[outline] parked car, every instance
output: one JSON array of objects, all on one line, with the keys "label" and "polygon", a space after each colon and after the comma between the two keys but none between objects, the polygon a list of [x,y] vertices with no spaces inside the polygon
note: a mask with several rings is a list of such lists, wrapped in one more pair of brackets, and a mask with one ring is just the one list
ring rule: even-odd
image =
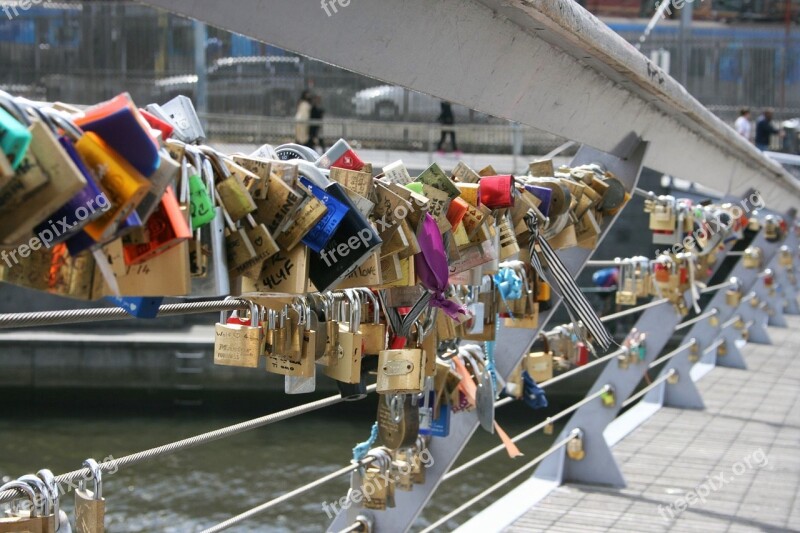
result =
[{"label": "parked car", "polygon": [[[434,122],[440,113],[440,99],[401,87],[389,85],[382,85],[361,90],[354,96],[352,101],[355,109],[355,113],[357,117],[381,120],[394,120],[427,121]],[[472,112],[466,107],[454,104],[452,108],[456,123],[478,122],[483,123],[491,121],[489,116],[478,112]],[[405,92],[408,91],[408,109],[405,108],[406,99]]]},{"label": "parked car", "polygon": [[[274,116],[288,116],[293,115],[296,101],[305,87],[304,65],[301,58],[292,56],[250,56],[246,57],[226,57],[215,60],[207,71],[207,97],[209,113],[223,113],[268,114]],[[180,93],[196,100],[196,88],[198,77],[192,74],[164,78],[155,81],[155,91],[154,98],[158,101],[167,101]]]}]

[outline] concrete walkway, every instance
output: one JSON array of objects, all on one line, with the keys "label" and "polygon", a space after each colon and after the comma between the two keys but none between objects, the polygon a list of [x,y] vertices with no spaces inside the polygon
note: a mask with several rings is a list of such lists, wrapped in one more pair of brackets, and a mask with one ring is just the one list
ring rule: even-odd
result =
[{"label": "concrete walkway", "polygon": [[559,488],[505,530],[511,532],[546,531],[550,532],[663,531],[690,532],[800,531],[800,322],[800,316],[787,316],[788,329],[768,328],[774,345],[747,344],[742,351],[748,366],[746,371],[716,367],[697,384],[706,404],[705,411],[686,411],[665,407],[619,443],[613,450],[628,483],[625,489],[616,489],[568,484]]}]

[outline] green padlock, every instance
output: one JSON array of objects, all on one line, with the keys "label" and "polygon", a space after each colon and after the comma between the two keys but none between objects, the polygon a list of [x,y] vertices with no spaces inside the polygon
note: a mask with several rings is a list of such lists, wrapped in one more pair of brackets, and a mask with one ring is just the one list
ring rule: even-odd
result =
[{"label": "green padlock", "polygon": [[191,171],[185,157],[182,163],[182,179],[188,180],[191,222],[191,226],[193,231],[198,229],[210,223],[215,218],[215,211],[214,204],[205,182],[199,174],[200,164],[195,154],[189,150],[186,150],[186,154],[193,159],[193,163]]}]

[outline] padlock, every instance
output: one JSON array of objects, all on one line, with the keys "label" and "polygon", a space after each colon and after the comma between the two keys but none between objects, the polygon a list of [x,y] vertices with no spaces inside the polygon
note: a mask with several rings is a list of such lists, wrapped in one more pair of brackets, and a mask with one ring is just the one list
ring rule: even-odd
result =
[{"label": "padlock", "polygon": [[4,153],[7,158],[12,170],[16,170],[19,166],[31,142],[31,134],[24,124],[20,122],[13,116],[5,110],[0,107],[0,150]]},{"label": "padlock", "polygon": [[[226,223],[222,208],[216,205],[216,193],[213,183],[213,168],[211,162],[193,147],[186,146],[186,153],[193,157],[200,170],[201,174],[214,206],[214,217],[208,225],[203,227],[195,232],[195,242],[190,245],[190,261],[193,267],[191,294],[196,297],[201,296],[211,297],[216,296],[222,296],[230,294],[230,278],[228,273],[227,256],[225,241],[225,227]],[[195,270],[199,267],[200,271]]]},{"label": "padlock", "polygon": [[[306,326],[310,318],[310,310],[305,304],[305,299],[296,298],[287,313],[281,312],[277,327],[272,327],[272,340],[271,349],[267,353],[267,371],[298,379],[303,378],[310,380],[315,377],[315,360],[313,353],[309,355],[307,350],[304,350]],[[311,387],[311,380],[303,386],[303,393]],[[268,327],[275,325],[268,322]]]},{"label": "padlock", "polygon": [[553,435],[554,431],[554,425],[551,418],[549,416],[546,420],[545,426],[543,428],[543,434],[546,435]]},{"label": "padlock", "polygon": [[671,370],[669,375],[667,379],[667,383],[671,385],[676,385],[679,381],[679,377],[680,377],[677,371]]},{"label": "padlock", "polygon": [[[18,481],[26,483],[32,488],[37,498],[44,502],[42,506],[41,519],[41,529],[42,533],[55,533],[57,526],[57,516],[54,499],[53,499],[50,487],[40,478],[31,474],[19,477]],[[34,509],[20,512],[22,515],[26,514],[34,514]]]},{"label": "padlock", "polygon": [[637,284],[637,280],[634,274],[634,267],[626,261],[621,263],[619,268],[620,272],[619,277],[621,281],[620,287],[617,291],[615,297],[615,301],[617,305],[634,306],[637,302],[637,295],[638,291]]},{"label": "padlock", "polygon": [[497,218],[497,231],[499,234],[499,259],[502,261],[512,258],[516,258],[517,254],[519,254],[520,250],[516,235],[507,215],[502,215]]},{"label": "padlock", "polygon": [[74,122],[86,132],[96,134],[110,147],[122,157],[143,176],[149,177],[156,171],[160,162],[159,148],[158,143],[151,133],[151,129],[136,107],[128,93],[122,93],[111,99],[85,109],[73,115]]},{"label": "padlock", "polygon": [[[359,383],[361,379],[362,336],[359,331],[360,323],[360,302],[351,289],[345,289],[344,292],[349,308],[350,319],[347,323],[339,322],[338,327],[338,345],[337,352],[332,358],[331,364],[324,369],[325,374],[334,379],[346,383]],[[343,300],[339,306],[339,320],[343,320],[347,313],[343,312],[345,304]]]},{"label": "padlock", "polygon": [[380,350],[378,364],[378,373],[376,385],[376,390],[379,394],[394,393],[402,394],[421,393],[424,387],[425,379],[424,373],[426,354],[419,341],[419,328],[417,326],[412,348],[388,350]]},{"label": "padlock", "polygon": [[215,218],[215,206],[210,192],[202,176],[202,170],[195,153],[189,150],[185,150],[183,159],[181,157],[181,180],[185,182],[185,186],[188,191],[190,206],[191,226],[194,231],[209,224]]},{"label": "padlock", "polygon": [[780,227],[778,221],[774,215],[767,215],[764,219],[764,231],[765,239],[770,242],[774,242],[780,240],[781,236],[781,232]]},{"label": "padlock", "polygon": [[391,466],[392,476],[397,490],[406,491],[413,491],[413,484],[411,472],[411,464],[405,460],[396,458],[392,462]]},{"label": "padlock", "polygon": [[[174,136],[187,143],[196,143],[205,139],[205,134],[200,120],[196,112],[191,99],[183,95],[179,95],[159,107],[162,114],[174,127]],[[148,110],[152,106],[147,106]]]},{"label": "padlock", "polygon": [[742,298],[742,294],[739,282],[736,278],[730,278],[730,286],[726,290],[725,297],[726,305],[733,307],[737,307],[740,305]]},{"label": "padlock", "polygon": [[538,327],[539,317],[539,304],[536,300],[535,288],[528,274],[529,271],[526,265],[520,261],[510,263],[511,267],[522,281],[522,297],[517,300],[512,300],[514,317],[504,318],[503,323],[506,327],[530,329],[534,329]]},{"label": "padlock", "polygon": [[628,348],[628,352],[625,354],[618,355],[617,358],[618,367],[621,369],[625,369],[629,368],[629,363],[630,351]]},{"label": "padlock", "polygon": [[793,255],[789,247],[784,245],[779,248],[779,264],[784,267],[791,267],[793,264]]},{"label": "padlock", "polygon": [[412,399],[412,395],[384,394],[379,396],[377,418],[379,439],[388,449],[397,449],[410,446],[414,444],[419,433],[419,406]]},{"label": "padlock", "polygon": [[203,146],[199,148],[211,162],[215,176],[215,188],[221,205],[235,223],[257,209],[256,204],[246,187],[239,177],[233,175],[225,164],[221,155],[212,148]]},{"label": "padlock", "polygon": [[149,182],[126,160],[93,132],[86,132],[73,144],[87,167],[101,187],[108,201],[111,205],[100,217],[85,227],[85,232],[96,241],[101,241],[117,231],[117,226],[128,217],[145,197],[149,190]]},{"label": "padlock", "polygon": [[263,330],[259,324],[259,311],[255,304],[250,305],[250,325],[230,324],[226,318],[225,313],[221,313],[221,320],[215,327],[214,363],[220,365],[257,368],[259,355],[261,350]]},{"label": "padlock", "polygon": [[763,255],[761,249],[758,247],[749,246],[744,250],[742,259],[742,263],[745,268],[752,269],[757,269],[761,268],[762,264],[762,259]]},{"label": "padlock", "polygon": [[242,274],[251,278],[258,278],[262,270],[266,260],[278,253],[280,249],[267,228],[263,223],[257,223],[250,214],[245,216],[244,230],[251,244],[256,255],[241,266]]},{"label": "padlock", "polygon": [[[34,230],[35,234],[40,235],[46,230],[52,234],[51,230],[54,219],[60,221],[61,228],[60,235],[56,235],[52,242],[57,243],[65,241],[78,234],[86,225],[102,216],[103,210],[94,205],[104,193],[80,157],[74,146],[73,141],[79,138],[82,133],[76,126],[63,116],[58,114],[49,114],[43,110],[36,110],[41,114],[43,119],[48,118],[54,133],[65,152],[86,181],[86,186],[68,202],[63,205],[55,212],[50,214],[49,220],[38,225]],[[61,136],[54,126],[60,126],[65,133]],[[77,256],[77,250],[70,249],[72,254]],[[64,222],[69,229],[64,230]]]},{"label": "padlock", "polygon": [[585,452],[583,444],[583,430],[578,429],[574,431],[573,436],[568,442],[566,447],[567,449],[567,455],[569,459],[576,461],[582,461],[585,457]]},{"label": "padlock", "polygon": [[102,471],[98,464],[95,460],[90,458],[83,462],[83,466],[91,470],[91,478],[94,484],[94,490],[91,491],[86,488],[85,479],[80,480],[78,489],[75,492],[75,513],[76,533],[104,533],[105,501],[102,494]]},{"label": "padlock", "polygon": [[132,243],[130,234],[123,239],[124,246],[123,248],[125,265],[134,265],[143,263],[179,245],[192,237],[191,231],[181,210],[177,199],[171,187],[167,187],[158,206],[146,222],[144,227],[147,237],[144,243]]},{"label": "padlock", "polygon": [[68,533],[67,530],[61,530],[62,523],[67,519],[66,513],[60,508],[59,495],[59,486],[53,473],[48,469],[42,469],[37,472],[37,476],[43,483],[48,492],[48,497],[52,507],[51,510],[52,519],[46,522],[49,527],[54,527],[53,531],[61,531],[61,533]]},{"label": "padlock", "polygon": [[226,260],[228,268],[228,274],[232,278],[242,275],[251,268],[257,257],[255,249],[246,232],[243,227],[238,227],[229,215],[226,209],[222,207],[223,216],[226,224],[225,239]]},{"label": "padlock", "polygon": [[0,533],[43,533],[44,519],[43,521],[44,505],[44,501],[34,490],[29,484],[21,481],[11,481],[0,486],[0,492],[11,490],[15,490],[24,495],[30,503],[29,511],[19,511],[16,500],[12,503],[12,507],[5,517],[0,517]]},{"label": "padlock", "polygon": [[373,310],[372,316],[373,318],[372,323],[362,323],[360,329],[363,341],[363,351],[364,355],[375,355],[386,349],[387,341],[387,336],[386,325],[380,322],[380,307],[378,298],[370,289],[364,288],[357,291],[369,299]]},{"label": "padlock", "polygon": [[696,340],[691,346],[688,355],[688,359],[690,363],[694,363],[698,361],[700,356],[700,348]]},{"label": "padlock", "polygon": [[361,492],[364,496],[362,503],[363,507],[367,509],[378,510],[384,510],[395,507],[394,495],[395,485],[392,481],[391,472],[391,457],[388,450],[384,448],[378,448],[369,451],[368,456],[377,457],[367,467],[364,471],[362,478]]},{"label": "padlock", "polygon": [[723,356],[727,355],[727,346],[725,340],[718,345],[716,355],[719,356]]},{"label": "padlock", "polygon": [[675,198],[671,196],[659,196],[657,200],[648,200],[645,204],[645,211],[650,213],[649,222],[649,227],[651,231],[668,232],[675,232],[677,229],[676,207]]},{"label": "padlock", "polygon": [[616,405],[616,397],[615,390],[609,386],[600,396],[602,403],[604,407],[612,407]]}]

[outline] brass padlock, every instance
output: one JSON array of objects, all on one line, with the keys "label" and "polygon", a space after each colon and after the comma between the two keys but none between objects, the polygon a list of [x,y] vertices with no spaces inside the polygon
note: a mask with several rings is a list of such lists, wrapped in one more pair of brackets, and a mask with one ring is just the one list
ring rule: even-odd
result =
[{"label": "brass padlock", "polygon": [[689,362],[694,363],[698,361],[700,356],[700,349],[698,344],[695,340],[691,346],[688,354],[688,358]]},{"label": "brass padlock", "polygon": [[372,323],[362,323],[360,329],[363,341],[363,353],[366,355],[375,355],[386,349],[387,337],[386,325],[380,322],[380,307],[378,299],[372,291],[365,288],[358,291],[369,298],[373,309],[373,319]]},{"label": "brass padlock", "polygon": [[[44,481],[40,478],[31,474],[19,477],[18,481],[28,484],[34,492],[38,500],[43,502],[39,516],[41,520],[41,533],[55,533],[57,528],[55,502],[50,489]],[[21,516],[29,515],[32,516],[38,513],[32,508],[25,511],[20,511]]]},{"label": "brass padlock", "polygon": [[219,153],[208,147],[201,147],[202,151],[212,163],[216,180],[215,188],[220,202],[235,223],[257,209],[256,204],[246,186],[238,176],[232,174]]},{"label": "brass padlock", "polygon": [[774,242],[780,239],[780,227],[778,221],[774,215],[767,215],[764,220],[764,226],[765,236],[766,240],[770,242]]},{"label": "brass padlock", "polygon": [[629,368],[629,363],[630,351],[629,349],[627,354],[622,354],[617,356],[618,367],[621,369],[625,369]]},{"label": "brass padlock", "polygon": [[762,262],[763,253],[759,247],[749,247],[744,250],[742,262],[744,267],[750,269],[757,269],[761,268]]},{"label": "brass padlock", "polygon": [[779,251],[779,265],[786,267],[791,267],[793,264],[793,255],[789,247],[785,245],[782,245]]},{"label": "brass padlock", "polygon": [[521,251],[514,231],[507,214],[498,217],[497,222],[497,231],[499,234],[499,259],[502,261],[516,256]]},{"label": "brass padlock", "polygon": [[552,435],[554,432],[554,425],[551,418],[549,416],[546,420],[546,424],[543,428],[543,434],[546,435]]},{"label": "brass padlock", "polygon": [[667,383],[671,385],[676,385],[679,381],[679,375],[677,371],[671,370],[669,375],[667,379]]},{"label": "brass padlock", "polygon": [[250,313],[250,325],[244,325],[237,319],[231,323],[226,317],[224,312],[221,316],[221,322],[215,325],[214,363],[220,365],[256,368],[258,364],[258,358],[262,350],[262,339],[263,331],[259,323],[259,312],[256,305],[252,303]]},{"label": "brass padlock", "polygon": [[83,462],[83,466],[91,470],[91,478],[94,483],[94,490],[90,491],[85,486],[85,480],[80,480],[78,489],[75,492],[75,513],[76,533],[103,533],[104,529],[105,505],[105,501],[102,495],[102,472],[98,464],[95,460],[90,458]]},{"label": "brass padlock", "polygon": [[725,297],[726,305],[733,307],[737,307],[741,304],[742,294],[737,278],[731,278],[730,280],[731,286],[726,289]]},{"label": "brass padlock", "polygon": [[426,355],[419,341],[419,328],[417,327],[413,339],[413,348],[409,348],[390,350],[380,350],[378,364],[378,372],[376,384],[376,391],[380,394],[390,393],[407,394],[422,392],[425,382],[424,370],[426,366]]},{"label": "brass padlock", "polygon": [[384,510],[395,507],[394,494],[395,485],[391,480],[391,458],[386,450],[380,448],[375,450],[371,450],[369,454],[377,457],[364,471],[362,478],[362,482],[361,491],[364,496],[362,504],[364,508],[375,510]]},{"label": "brass padlock", "polygon": [[[358,384],[361,380],[362,336],[359,330],[360,326],[360,303],[358,299],[349,288],[344,291],[349,308],[350,319],[348,323],[338,322],[338,340],[337,353],[332,356],[330,365],[324,368],[325,374],[332,378],[345,383]],[[339,302],[339,320],[343,320],[347,314],[344,310],[345,302]]]},{"label": "brass padlock", "polygon": [[19,511],[16,500],[12,503],[12,507],[7,513],[6,517],[0,517],[0,533],[43,533],[43,520],[44,504],[42,499],[38,497],[33,488],[27,483],[20,481],[11,481],[1,486],[0,491],[15,490],[24,495],[30,501],[30,512]]},{"label": "brass padlock", "polygon": [[725,341],[724,341],[719,344],[719,345],[717,349],[717,356],[723,356],[727,355],[727,346]]},{"label": "brass padlock", "polygon": [[567,442],[567,455],[571,460],[580,461],[585,458],[585,451],[583,445],[583,434],[582,430],[578,429],[573,432],[574,436]]},{"label": "brass padlock", "polygon": [[391,469],[392,471],[392,479],[393,479],[397,490],[406,491],[413,491],[413,484],[411,472],[412,468],[410,463],[404,460],[398,459],[392,461]]},{"label": "brass padlock", "polygon": [[237,227],[226,210],[222,208],[223,217],[226,223],[225,236],[225,244],[226,258],[229,276],[233,278],[249,273],[258,255],[247,233],[244,228]]}]

